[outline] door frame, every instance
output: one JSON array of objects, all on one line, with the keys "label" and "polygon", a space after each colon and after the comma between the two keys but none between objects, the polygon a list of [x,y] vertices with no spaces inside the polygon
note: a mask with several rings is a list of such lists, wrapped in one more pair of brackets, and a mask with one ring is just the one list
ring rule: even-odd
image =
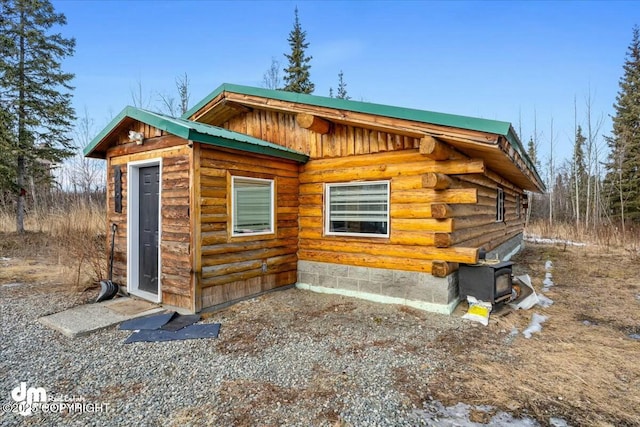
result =
[{"label": "door frame", "polygon": [[[154,158],[137,161],[132,161],[127,164],[127,272],[127,292],[147,300],[158,303],[162,302],[161,265],[161,259],[162,225],[161,221],[162,217],[162,158]],[[159,169],[158,220],[158,285],[158,290],[157,295],[138,288],[139,274],[140,251],[139,244],[139,213],[140,189],[139,190],[140,168],[158,165]]]}]

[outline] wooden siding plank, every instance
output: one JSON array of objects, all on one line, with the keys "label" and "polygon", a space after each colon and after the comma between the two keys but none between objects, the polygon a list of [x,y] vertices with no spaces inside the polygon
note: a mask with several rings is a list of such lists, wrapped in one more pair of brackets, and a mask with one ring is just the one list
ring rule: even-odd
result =
[{"label": "wooden siding plank", "polygon": [[463,174],[461,173],[478,173],[484,170],[484,163],[480,160],[453,160],[451,161],[429,162],[410,163],[402,165],[398,164],[375,164],[371,166],[363,166],[358,168],[321,170],[309,172],[305,171],[300,174],[300,183],[321,182],[346,182],[356,180],[370,180],[389,179],[397,176],[406,175],[418,175],[430,172]]},{"label": "wooden siding plank", "polygon": [[375,256],[358,253],[338,253],[326,251],[301,249],[299,252],[299,259],[304,260],[347,265],[361,266],[373,268],[380,268],[431,273],[431,260],[424,260],[407,263],[406,259],[394,257],[382,256],[377,255]]}]

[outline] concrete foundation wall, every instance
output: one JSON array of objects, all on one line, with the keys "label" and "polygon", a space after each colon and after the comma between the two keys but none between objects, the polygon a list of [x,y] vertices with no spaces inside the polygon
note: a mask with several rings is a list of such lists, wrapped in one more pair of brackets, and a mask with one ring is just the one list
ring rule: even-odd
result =
[{"label": "concrete foundation wall", "polygon": [[437,278],[428,273],[413,272],[343,265],[337,264],[300,260],[298,264],[298,287],[321,292],[336,293],[363,298],[374,301],[408,305],[427,310],[445,313],[450,313],[458,302],[458,293],[457,274],[452,274],[445,278]]},{"label": "concrete foundation wall", "polygon": [[[437,278],[428,273],[424,273],[363,267],[311,261],[299,260],[296,287],[317,292],[339,294],[382,303],[401,304],[429,311],[450,314],[455,308],[459,301],[458,284],[458,276],[457,271],[445,278]],[[523,235],[519,234],[487,253],[487,258],[508,260],[523,248]]]},{"label": "concrete foundation wall", "polygon": [[497,258],[503,261],[507,261],[516,254],[524,248],[524,242],[523,235],[524,234],[520,233],[499,246],[488,252],[486,256],[487,259],[493,259]]}]

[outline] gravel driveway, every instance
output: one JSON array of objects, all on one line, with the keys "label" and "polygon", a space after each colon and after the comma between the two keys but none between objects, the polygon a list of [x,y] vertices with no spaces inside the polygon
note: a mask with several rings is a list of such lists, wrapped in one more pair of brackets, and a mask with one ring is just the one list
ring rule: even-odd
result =
[{"label": "gravel driveway", "polygon": [[292,289],[273,293],[241,303],[216,313],[205,321],[222,323],[219,339],[171,342],[122,344],[129,334],[114,327],[72,340],[39,324],[36,318],[71,307],[79,298],[58,286],[27,284],[17,286],[0,285],[0,305],[2,312],[2,339],[0,343],[0,403],[12,403],[10,392],[23,381],[30,387],[44,387],[50,397],[82,398],[101,412],[89,413],[39,413],[29,416],[0,412],[0,425],[176,425],[209,425],[222,426],[264,425],[395,426],[428,424],[418,410],[429,398],[428,384],[433,371],[446,368],[447,354],[438,343],[447,333],[472,327],[459,318],[427,313],[404,307],[371,303],[359,300]]}]

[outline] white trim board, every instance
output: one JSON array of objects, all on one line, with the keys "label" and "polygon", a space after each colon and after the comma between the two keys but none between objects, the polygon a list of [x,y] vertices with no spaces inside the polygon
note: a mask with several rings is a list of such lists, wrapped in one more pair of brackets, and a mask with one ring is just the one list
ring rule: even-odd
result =
[{"label": "white trim board", "polygon": [[[135,295],[149,301],[160,303],[162,299],[161,268],[161,263],[162,221],[162,157],[144,160],[134,161],[127,163],[127,291],[131,294]],[[139,228],[139,169],[148,166],[159,166],[159,194],[158,201],[159,205],[158,214],[158,286],[158,295],[138,289],[139,265],[139,242],[138,238]]]}]

